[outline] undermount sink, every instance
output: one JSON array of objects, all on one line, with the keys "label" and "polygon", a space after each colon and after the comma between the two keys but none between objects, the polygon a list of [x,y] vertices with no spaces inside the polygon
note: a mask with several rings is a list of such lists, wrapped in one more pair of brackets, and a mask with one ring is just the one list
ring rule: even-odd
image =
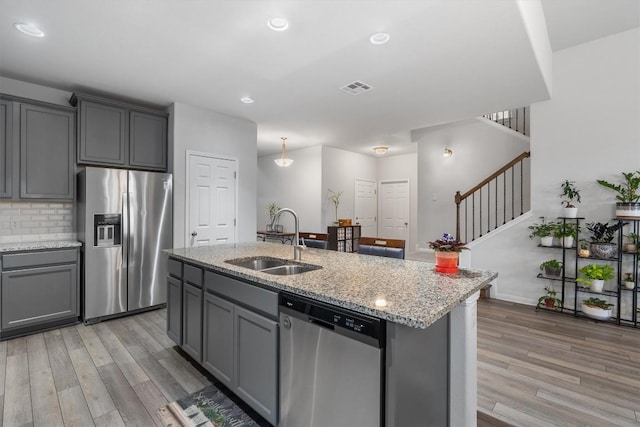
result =
[{"label": "undermount sink", "polygon": [[323,268],[320,266],[309,264],[303,264],[283,259],[259,256],[255,257],[226,260],[225,262],[238,266],[275,275],[294,275]]}]

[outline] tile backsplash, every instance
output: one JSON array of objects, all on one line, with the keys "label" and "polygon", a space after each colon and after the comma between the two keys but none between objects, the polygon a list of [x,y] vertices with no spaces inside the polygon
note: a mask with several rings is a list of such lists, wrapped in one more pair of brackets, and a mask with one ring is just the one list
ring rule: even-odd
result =
[{"label": "tile backsplash", "polygon": [[72,202],[12,201],[0,201],[0,243],[58,240],[75,240],[74,225],[74,207]]}]

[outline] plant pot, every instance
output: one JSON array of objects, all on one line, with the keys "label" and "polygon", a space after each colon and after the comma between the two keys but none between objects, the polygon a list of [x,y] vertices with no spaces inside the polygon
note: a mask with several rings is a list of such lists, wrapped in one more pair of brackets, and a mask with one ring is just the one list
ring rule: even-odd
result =
[{"label": "plant pot", "polygon": [[582,310],[585,315],[592,318],[600,320],[608,320],[612,315],[613,311],[613,307],[606,309],[602,309],[598,307],[592,307],[582,304]]},{"label": "plant pot", "polygon": [[574,237],[572,236],[564,236],[566,237],[562,237],[562,246],[565,248],[569,248],[573,247],[574,241]]},{"label": "plant pot", "polygon": [[637,251],[637,245],[632,243],[628,243],[624,244],[624,251],[626,252],[633,253]]},{"label": "plant pot", "polygon": [[550,298],[546,298],[548,299],[545,299],[545,306],[548,308],[553,308],[555,307],[555,303],[554,299]]},{"label": "plant pot", "polygon": [[565,207],[564,210],[564,217],[567,218],[576,218],[578,209],[577,207]]},{"label": "plant pot", "polygon": [[458,266],[459,252],[453,252],[435,251],[436,262],[435,271],[443,273],[458,273]]},{"label": "plant pot", "polygon": [[591,291],[601,293],[603,290],[604,284],[604,280],[600,279],[591,279],[591,283],[589,287]]},{"label": "plant pot", "polygon": [[551,268],[545,267],[544,272],[546,277],[559,277],[561,274],[561,269],[559,268]]},{"label": "plant pot", "polygon": [[636,284],[632,281],[624,281],[624,285],[626,289],[634,289],[635,285]]},{"label": "plant pot", "polygon": [[616,258],[617,256],[617,245],[614,243],[591,243],[590,248],[591,256],[599,258],[607,259]]},{"label": "plant pot", "polygon": [[616,202],[616,217],[621,218],[640,218],[640,203],[630,203]]},{"label": "plant pot", "polygon": [[588,257],[590,256],[590,252],[589,249],[581,248],[578,251],[578,255],[581,257]]},{"label": "plant pot", "polygon": [[554,246],[553,245],[553,236],[546,236],[540,238],[541,244],[541,246],[548,247]]}]

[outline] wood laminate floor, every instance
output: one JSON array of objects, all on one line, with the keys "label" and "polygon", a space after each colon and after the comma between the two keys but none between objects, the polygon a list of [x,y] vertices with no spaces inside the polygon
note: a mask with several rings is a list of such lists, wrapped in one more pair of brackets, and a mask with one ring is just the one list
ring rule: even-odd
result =
[{"label": "wood laminate floor", "polygon": [[[166,310],[158,310],[88,326],[78,325],[0,342],[0,426],[163,426],[166,420],[158,410],[167,404],[209,385],[210,381],[175,350],[172,341],[164,334]],[[640,331],[591,322],[546,312],[537,313],[530,307],[490,300],[479,303],[478,342],[478,426],[640,426]]]}]

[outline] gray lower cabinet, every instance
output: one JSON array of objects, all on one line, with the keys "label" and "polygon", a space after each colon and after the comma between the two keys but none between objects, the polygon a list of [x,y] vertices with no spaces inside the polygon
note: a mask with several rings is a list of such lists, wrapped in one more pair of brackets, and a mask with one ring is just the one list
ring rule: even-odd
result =
[{"label": "gray lower cabinet", "polygon": [[2,255],[2,269],[0,285],[1,310],[0,323],[2,338],[36,331],[42,328],[79,321],[79,281],[78,277],[79,253],[78,249],[55,250],[11,253]]},{"label": "gray lower cabinet", "polygon": [[182,349],[193,358],[200,363],[202,359],[202,310],[203,290],[183,281],[182,310]]},{"label": "gray lower cabinet", "polygon": [[233,391],[257,412],[272,424],[277,426],[278,416],[278,352],[277,293],[249,283],[207,271],[205,276],[203,366]]},{"label": "gray lower cabinet", "polygon": [[177,345],[182,346],[182,300],[183,288],[181,279],[171,277],[167,277],[167,334]]},{"label": "gray lower cabinet", "polygon": [[13,125],[12,102],[4,99],[0,99],[0,169],[0,198],[10,198],[12,195],[12,178],[13,174],[12,167],[13,145]]}]

